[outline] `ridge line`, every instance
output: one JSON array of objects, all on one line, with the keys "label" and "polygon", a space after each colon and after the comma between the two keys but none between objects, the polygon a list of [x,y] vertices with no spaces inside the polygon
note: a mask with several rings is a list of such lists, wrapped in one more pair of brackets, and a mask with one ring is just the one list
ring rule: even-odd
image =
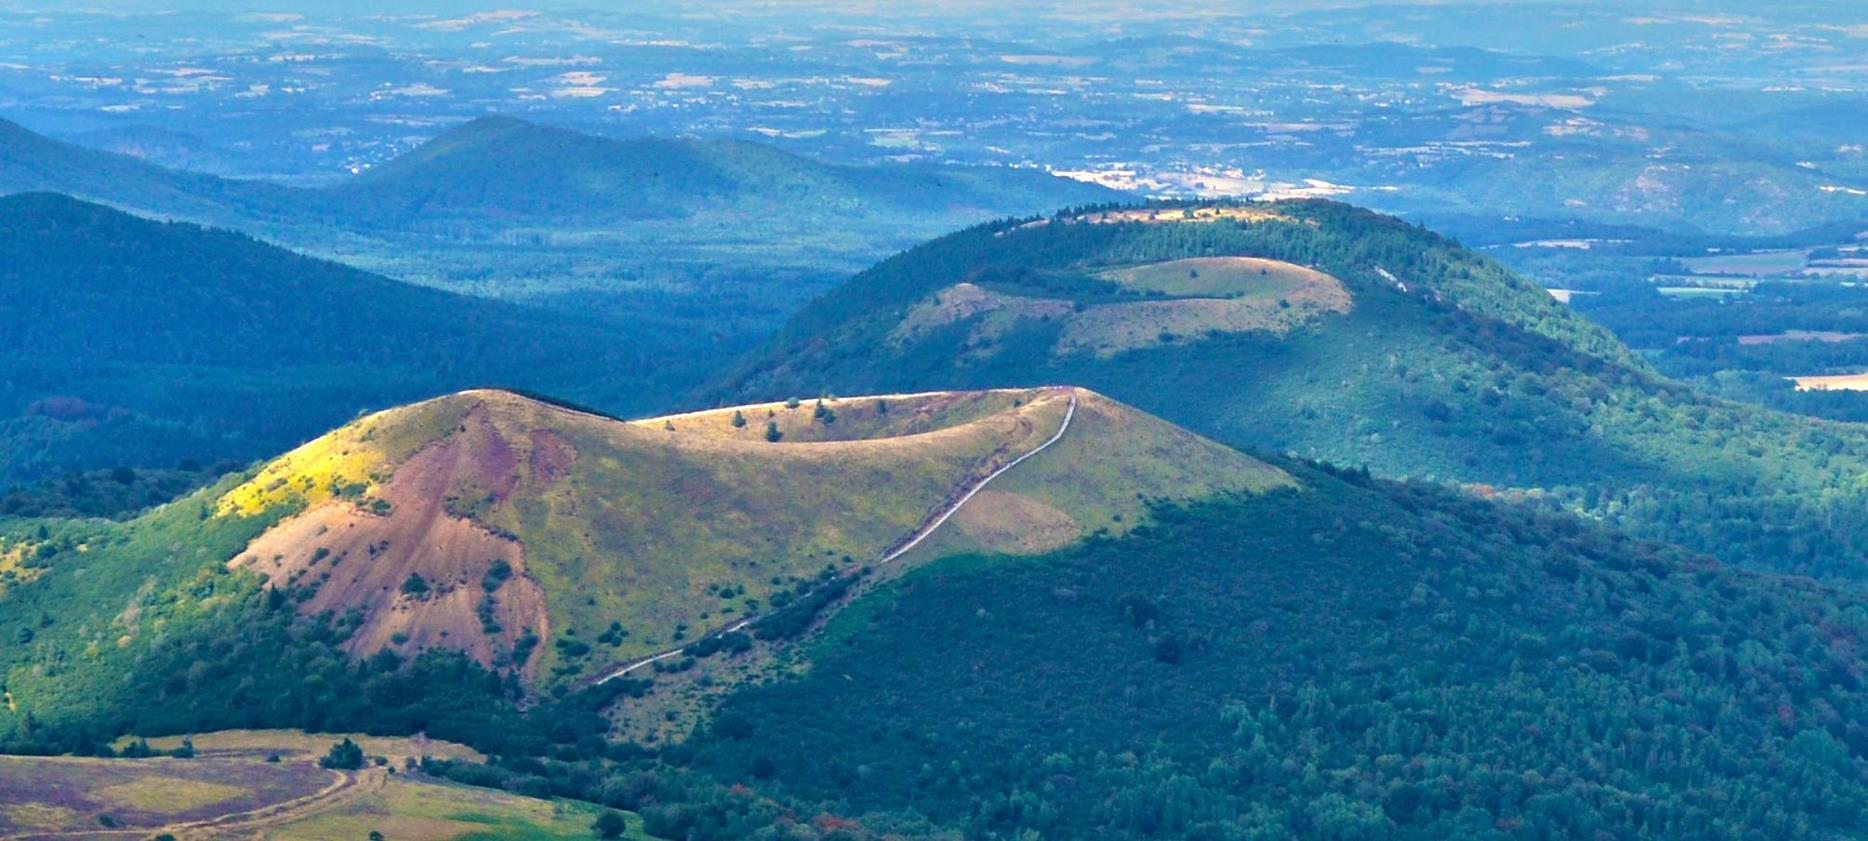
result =
[{"label": "ridge line", "polygon": [[[948,520],[990,482],[1019,464],[1061,440],[1071,423],[1078,403],[1074,388],[1069,388],[1066,413],[1056,433],[1041,444],[988,474],[926,525],[910,536],[905,543],[887,552],[876,564],[881,565],[891,563],[922,542]],[[601,685],[637,669],[680,654],[704,639],[738,631],[768,615],[769,613],[742,619],[720,630],[703,635],[694,641],[632,662],[608,673],[594,682],[592,686]],[[1068,387],[1050,387],[1055,389]]]}]

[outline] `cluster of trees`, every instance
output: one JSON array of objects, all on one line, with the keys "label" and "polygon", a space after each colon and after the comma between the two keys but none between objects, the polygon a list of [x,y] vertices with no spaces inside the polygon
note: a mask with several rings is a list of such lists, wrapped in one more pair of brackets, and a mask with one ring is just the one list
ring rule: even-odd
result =
[{"label": "cluster of trees", "polygon": [[150,507],[179,497],[241,466],[232,462],[222,462],[207,466],[192,460],[184,460],[172,469],[133,468],[126,466],[70,473],[62,477],[11,489],[0,496],[0,518],[74,518],[101,517],[117,519],[130,517]]},{"label": "cluster of trees", "polygon": [[[1607,326],[1632,345],[1648,349],[1658,370],[1724,397],[1756,403],[1782,411],[1851,422],[1868,422],[1868,395],[1855,392],[1798,392],[1786,377],[1868,370],[1868,290],[1840,284],[1771,282],[1759,284],[1748,293],[1729,300],[1678,299],[1661,296],[1650,287],[1618,288],[1575,301],[1578,311]],[[1841,333],[1840,340],[1740,344],[1738,336],[1779,334],[1794,331]]]},{"label": "cluster of trees", "polygon": [[[877,831],[910,831],[931,822],[977,838],[1332,838],[1842,837],[1868,818],[1868,706],[1863,658],[1851,641],[1868,631],[1868,606],[1851,594],[1741,572],[1579,522],[1460,498],[1424,485],[1403,486],[1299,471],[1306,489],[1155,511],[1155,523],[1122,540],[1104,540],[1042,560],[936,564],[875,595],[887,606],[854,614],[801,678],[749,689],[729,699],[694,749],[694,766],[756,788],[779,790]],[[1163,638],[1179,639],[1178,657],[1159,656]]]}]

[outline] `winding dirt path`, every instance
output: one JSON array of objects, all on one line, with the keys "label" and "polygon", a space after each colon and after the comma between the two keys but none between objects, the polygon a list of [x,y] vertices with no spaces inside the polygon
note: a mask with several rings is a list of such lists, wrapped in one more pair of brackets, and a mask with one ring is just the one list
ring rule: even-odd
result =
[{"label": "winding dirt path", "polygon": [[[994,470],[972,485],[952,502],[935,512],[921,527],[883,555],[876,564],[883,565],[893,562],[920,544],[937,530],[992,481],[1031,457],[1043,451],[1059,441],[1070,427],[1077,407],[1077,398],[1073,388],[1067,391],[1068,402],[1065,415],[1056,432],[1043,443]],[[702,635],[695,641],[633,661],[607,673],[591,685],[600,685],[646,666],[681,654],[701,639],[739,631],[767,615],[762,615],[743,618],[728,626]],[[1048,390],[1068,389],[1068,387],[1052,387]]]},{"label": "winding dirt path", "polygon": [[387,771],[380,768],[368,768],[355,772],[329,770],[333,777],[331,783],[314,793],[283,801],[262,805],[249,810],[199,820],[179,822],[150,827],[92,828],[24,832],[0,837],[0,841],[49,841],[66,837],[97,838],[121,837],[146,838],[169,833],[179,839],[214,839],[237,833],[244,834],[277,827],[320,814],[347,804],[385,787],[387,783]]}]

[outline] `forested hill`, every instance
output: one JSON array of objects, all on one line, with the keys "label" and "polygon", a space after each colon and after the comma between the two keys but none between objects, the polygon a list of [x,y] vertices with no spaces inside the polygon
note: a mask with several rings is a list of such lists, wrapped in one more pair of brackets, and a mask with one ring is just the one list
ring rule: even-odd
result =
[{"label": "forested hill", "polygon": [[[516,225],[533,237],[606,229],[631,222],[706,217],[707,223],[676,239],[718,240],[721,248],[742,246],[747,224],[845,226],[838,243],[877,237],[875,232],[851,229],[859,218],[891,233],[910,228],[925,236],[996,215],[1027,213],[1117,197],[1115,191],[1033,169],[913,165],[852,166],[820,162],[752,142],[666,138],[616,140],[506,117],[482,117],[452,128],[400,157],[325,188],[297,188],[178,171],[49,138],[0,119],[0,192],[55,191],[154,216],[228,226],[302,247],[329,247],[320,239],[334,230],[388,238],[419,233],[424,249],[513,236]],[[407,249],[357,239],[342,246],[388,263]]]},{"label": "forested hill", "polygon": [[1868,526],[1849,513],[1868,503],[1868,429],[1795,417],[1711,398],[1657,375],[1610,335],[1556,303],[1542,290],[1456,243],[1387,217],[1325,201],[1263,205],[1173,204],[1126,210],[1094,209],[1047,219],[975,227],[883,261],[805,310],[713,391],[720,397],[1076,381],[1231,444],[1369,467],[1381,474],[1450,481],[1607,518],[1641,533],[1735,560],[1806,573],[1862,578]]},{"label": "forested hill", "polygon": [[0,198],[0,322],[0,357],[6,371],[0,393],[0,483],[18,482],[66,470],[127,464],[165,466],[181,459],[255,458],[310,437],[360,411],[473,385],[504,384],[541,389],[621,410],[638,408],[658,391],[630,336],[641,332],[612,322],[467,297],[405,284],[276,248],[235,233],[147,220],[57,194],[23,194]]},{"label": "forested hill", "polygon": [[[1849,838],[1868,816],[1868,732],[1859,651],[1839,641],[1864,632],[1861,596],[1699,561],[1566,516],[1535,517],[1420,483],[1406,487],[1294,468],[1300,489],[1163,510],[1149,528],[1033,561],[964,556],[922,568],[838,615],[785,678],[749,688],[723,703],[705,734],[681,750],[722,782],[788,795],[787,808],[848,818],[857,838],[935,835],[926,822],[976,838],[1234,839]],[[728,839],[755,826],[753,808],[725,793],[702,808],[641,804],[675,838]]]},{"label": "forested hill", "polygon": [[468,217],[507,218],[652,219],[677,218],[730,205],[750,213],[825,213],[859,216],[883,212],[945,214],[1013,207],[1054,206],[1107,199],[1112,193],[1105,188],[1064,180],[1036,170],[1002,169],[977,170],[924,166],[841,166],[817,162],[757,143],[673,138],[610,139],[503,117],[483,117],[451,129],[413,151],[334,187],[332,197],[347,213],[382,224],[412,225],[424,220]]},{"label": "forested hill", "polygon": [[139,212],[216,224],[229,224],[295,215],[304,212],[305,192],[259,182],[234,180],[168,169],[129,156],[96,150],[46,137],[0,117],[0,194],[48,190],[100,201]]}]

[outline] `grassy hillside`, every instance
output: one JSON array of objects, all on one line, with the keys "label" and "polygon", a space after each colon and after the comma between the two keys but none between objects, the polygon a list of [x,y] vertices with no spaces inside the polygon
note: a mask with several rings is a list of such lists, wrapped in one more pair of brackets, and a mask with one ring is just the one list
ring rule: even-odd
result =
[{"label": "grassy hillside", "polygon": [[[1543,515],[1436,488],[1250,458],[1083,389],[1044,388],[791,400],[623,422],[496,391],[470,391],[364,417],[265,465],[128,520],[26,520],[5,525],[0,554],[0,748],[95,753],[117,736],[279,726],[427,735],[466,742],[492,759],[428,763],[425,772],[459,782],[575,797],[639,813],[648,834],[689,839],[1031,837],[1515,837],[1516,833],[1842,838],[1868,808],[1868,694],[1856,645],[1868,608],[1854,592],[1739,570],[1567,516]],[[606,744],[613,718],[711,680],[700,732],[683,742]],[[983,477],[1035,451],[1002,473],[884,575],[825,592],[923,528]],[[674,644],[685,648],[663,666],[593,687],[591,677]],[[757,661],[772,668],[708,671],[713,663]],[[334,834],[363,828],[355,816],[325,823]],[[743,633],[712,633],[757,615]]]},{"label": "grassy hillside", "polygon": [[[1868,735],[1859,651],[1843,642],[1865,631],[1859,597],[1720,567],[1561,517],[1537,518],[1421,485],[1401,486],[1295,469],[1296,488],[1157,511],[1152,526],[1041,557],[956,556],[919,568],[836,616],[789,678],[746,689],[723,704],[710,729],[683,749],[723,782],[775,793],[874,833],[930,834],[928,823],[979,838],[1189,838],[1848,837],[1868,810]],[[652,828],[702,827],[693,838],[731,837],[705,829],[724,809],[647,815]]]},{"label": "grassy hillside", "polygon": [[[288,731],[232,731],[197,735],[187,741],[193,755],[132,758],[0,757],[0,832],[22,837],[98,836],[313,840],[385,837],[439,841],[482,839],[590,839],[598,806],[471,788],[409,773],[422,758],[471,759],[482,758],[461,746],[425,739],[374,738],[355,734],[318,736]],[[341,739],[352,739],[369,762],[357,769],[326,769],[318,761]],[[180,737],[140,742],[158,752],[181,748]],[[641,820],[624,815],[624,826],[639,831]],[[636,839],[648,837],[632,831],[621,837]],[[139,743],[125,739],[122,748]]]},{"label": "grassy hillside", "polygon": [[[192,727],[375,722],[459,729],[517,699],[522,682],[559,697],[626,662],[693,642],[750,619],[761,640],[793,636],[823,605],[820,588],[857,575],[899,550],[996,471],[1004,474],[973,512],[953,518],[943,545],[1033,553],[1146,524],[1148,501],[1265,490],[1290,484],[1285,473],[1085,391],[1047,389],[789,401],[625,423],[498,391],[471,391],[366,416],[258,468],[129,520],[15,520],[0,541],[0,614],[15,645],[0,653],[0,683],[9,694],[0,729],[22,740],[39,724],[153,732],[188,721]],[[283,657],[331,693],[368,680],[434,680],[445,687],[381,702],[381,689],[334,701],[246,671]],[[248,704],[229,711],[208,689],[234,683]],[[176,659],[216,664],[176,672]],[[932,557],[926,543],[904,563]]]},{"label": "grassy hillside", "polygon": [[[578,679],[762,613],[825,576],[850,574],[884,557],[976,481],[1054,436],[1069,409],[1072,391],[1036,390],[840,399],[759,405],[629,423],[581,414],[503,392],[469,392],[365,418],[285,455],[218,500],[221,516],[268,517],[278,510],[295,512],[243,550],[232,565],[262,573],[277,587],[292,584],[306,614],[363,612],[351,649],[364,657],[386,647],[407,655],[435,647],[463,650],[489,668],[516,668],[533,677]],[[1146,513],[1139,498],[1188,498],[1279,483],[1278,471],[1086,393],[1078,399],[1070,447],[1098,452],[1101,461],[1074,458],[1069,449],[1040,453],[1016,472],[1024,491],[992,489],[1050,515],[1066,544],[1098,530],[1123,531]],[[422,593],[403,586],[415,577],[424,582]]]},{"label": "grassy hillside", "polygon": [[1868,550],[1868,528],[1848,513],[1864,503],[1868,429],[1799,418],[1714,399],[1662,378],[1601,329],[1577,317],[1534,286],[1455,243],[1392,219],[1335,204],[1294,202],[1268,205],[1166,205],[982,226],[943,238],[879,264],[813,304],[714,391],[739,399],[790,391],[912,389],[947,382],[979,387],[1039,382],[1077,382],[1231,444],[1456,483],[1607,518],[1640,534],[1773,569],[1856,578],[1868,572],[1853,561]]},{"label": "grassy hillside", "polygon": [[0,485],[119,463],[168,467],[180,459],[254,458],[287,447],[353,416],[360,411],[474,385],[497,384],[546,389],[618,410],[639,410],[667,391],[657,380],[674,374],[667,362],[649,367],[639,348],[654,338],[620,323],[470,298],[405,284],[295,254],[232,233],[142,219],[50,193],[0,197],[0,319],[9,325],[0,344]]}]

